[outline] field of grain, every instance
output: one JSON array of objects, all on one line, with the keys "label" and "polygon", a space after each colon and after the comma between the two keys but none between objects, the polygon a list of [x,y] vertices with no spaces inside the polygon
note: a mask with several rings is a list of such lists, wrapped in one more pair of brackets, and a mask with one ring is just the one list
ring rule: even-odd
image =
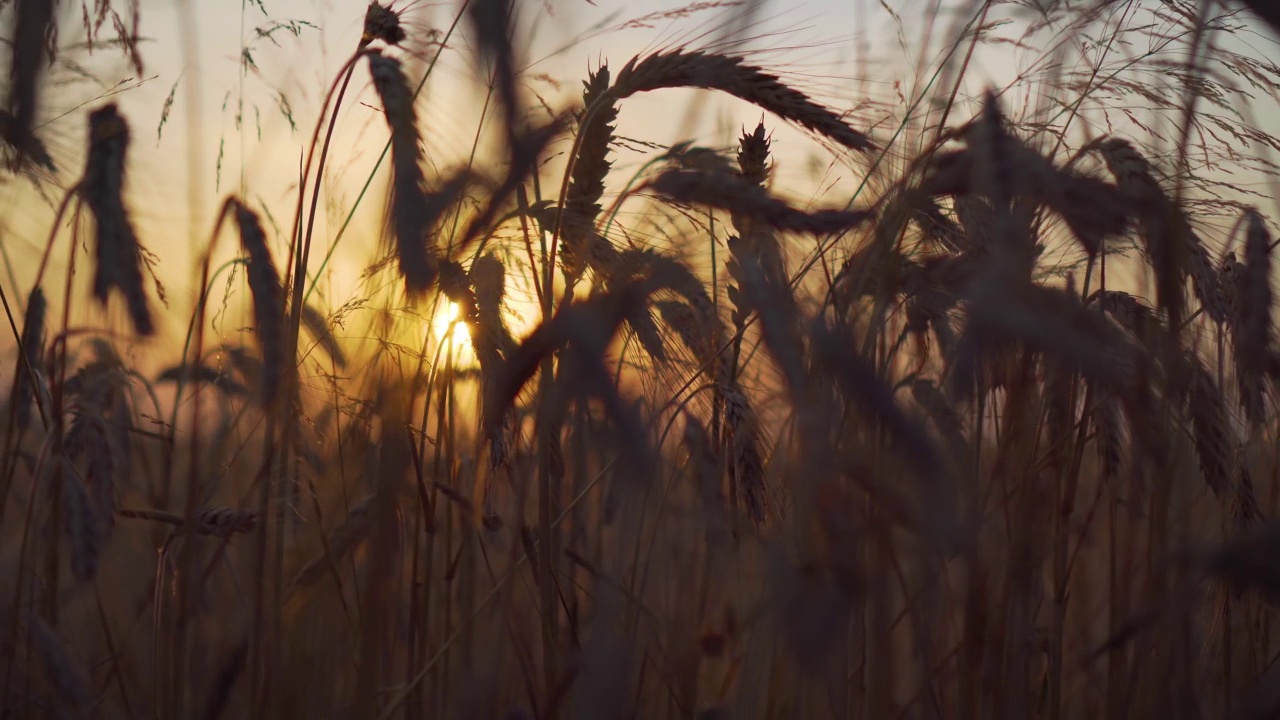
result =
[{"label": "field of grain", "polygon": [[[644,53],[617,57],[597,34],[557,51],[588,73],[549,79],[530,60],[530,27],[580,9],[571,1],[460,0],[339,5],[352,25],[310,112],[273,100],[302,154],[271,170],[295,180],[276,193],[250,163],[263,112],[235,93],[266,72],[268,44],[307,43],[310,23],[274,18],[272,0],[241,2],[240,86],[210,115],[174,73],[160,119],[133,111],[128,81],[85,94],[90,58],[145,82],[149,32],[177,32],[190,55],[201,38],[195,0],[0,1],[8,74],[0,82],[0,193],[6,200],[0,291],[7,325],[0,353],[0,718],[698,718],[1265,718],[1280,715],[1280,369],[1272,285],[1280,191],[1280,15],[1267,0],[892,0],[854,3],[910,61],[872,82],[809,74],[733,40],[787,7],[759,0],[629,9],[609,27],[654,36]],[[727,113],[729,131],[670,144],[627,116],[647,98],[670,95],[699,122]],[[441,140],[440,117],[460,124],[464,103],[422,91],[451,58],[482,103],[466,140]],[[216,212],[183,223],[151,194],[168,189]],[[161,144],[169,131],[203,147],[186,156]],[[167,178],[135,159],[164,147]],[[147,28],[150,12],[177,18],[177,31]],[[888,66],[857,58],[868,75]],[[245,165],[223,160],[239,144]]]}]

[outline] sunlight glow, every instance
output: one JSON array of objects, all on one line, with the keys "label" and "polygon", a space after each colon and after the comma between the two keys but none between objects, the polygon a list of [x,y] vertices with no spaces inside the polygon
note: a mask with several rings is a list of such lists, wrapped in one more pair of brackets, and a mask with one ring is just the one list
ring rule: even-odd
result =
[{"label": "sunlight glow", "polygon": [[469,331],[465,323],[461,321],[459,308],[454,302],[446,300],[436,312],[431,324],[432,335],[441,342],[451,340],[456,350],[471,350]]}]

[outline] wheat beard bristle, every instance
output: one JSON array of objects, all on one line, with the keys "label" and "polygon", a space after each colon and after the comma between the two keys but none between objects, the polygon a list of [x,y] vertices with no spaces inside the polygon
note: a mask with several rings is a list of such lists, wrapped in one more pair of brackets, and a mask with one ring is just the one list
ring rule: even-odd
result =
[{"label": "wheat beard bristle", "polygon": [[126,159],[130,138],[129,126],[113,104],[109,104],[89,114],[90,142],[84,178],[79,190],[95,216],[97,257],[93,285],[93,296],[105,306],[109,292],[114,286],[124,296],[135,330],[146,337],[155,331],[144,288],[141,268],[142,258],[139,244],[123,200],[123,188]]},{"label": "wheat beard bristle", "polygon": [[370,73],[382,102],[386,120],[391,132],[393,177],[392,198],[392,215],[400,270],[410,294],[418,297],[427,290],[435,280],[438,269],[431,249],[428,244],[429,218],[424,178],[420,163],[421,157],[420,141],[412,95],[400,62],[375,52],[369,56]]},{"label": "wheat beard bristle", "polygon": [[259,218],[255,213],[237,201],[234,205],[243,250],[248,254],[248,280],[254,304],[255,325],[264,365],[262,392],[267,403],[277,396],[286,365],[283,292],[278,272],[274,265]]}]

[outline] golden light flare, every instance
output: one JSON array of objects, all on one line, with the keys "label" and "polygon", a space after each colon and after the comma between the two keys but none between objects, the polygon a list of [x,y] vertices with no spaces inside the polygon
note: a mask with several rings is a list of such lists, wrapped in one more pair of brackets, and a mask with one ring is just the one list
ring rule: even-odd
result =
[{"label": "golden light flare", "polygon": [[442,344],[451,344],[455,355],[455,361],[469,362],[474,356],[474,351],[472,346],[468,327],[462,319],[458,305],[452,301],[444,300],[435,313],[430,324],[430,332],[433,339]]}]

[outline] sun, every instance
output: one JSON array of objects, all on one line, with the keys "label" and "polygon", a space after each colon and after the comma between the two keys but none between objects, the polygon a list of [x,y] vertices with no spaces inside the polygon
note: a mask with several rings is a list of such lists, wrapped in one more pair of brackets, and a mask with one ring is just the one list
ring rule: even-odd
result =
[{"label": "sun", "polygon": [[461,320],[459,307],[453,301],[445,301],[436,312],[431,324],[432,335],[441,342],[451,341],[455,349],[465,349],[470,350],[471,345],[469,333],[466,323]]}]

